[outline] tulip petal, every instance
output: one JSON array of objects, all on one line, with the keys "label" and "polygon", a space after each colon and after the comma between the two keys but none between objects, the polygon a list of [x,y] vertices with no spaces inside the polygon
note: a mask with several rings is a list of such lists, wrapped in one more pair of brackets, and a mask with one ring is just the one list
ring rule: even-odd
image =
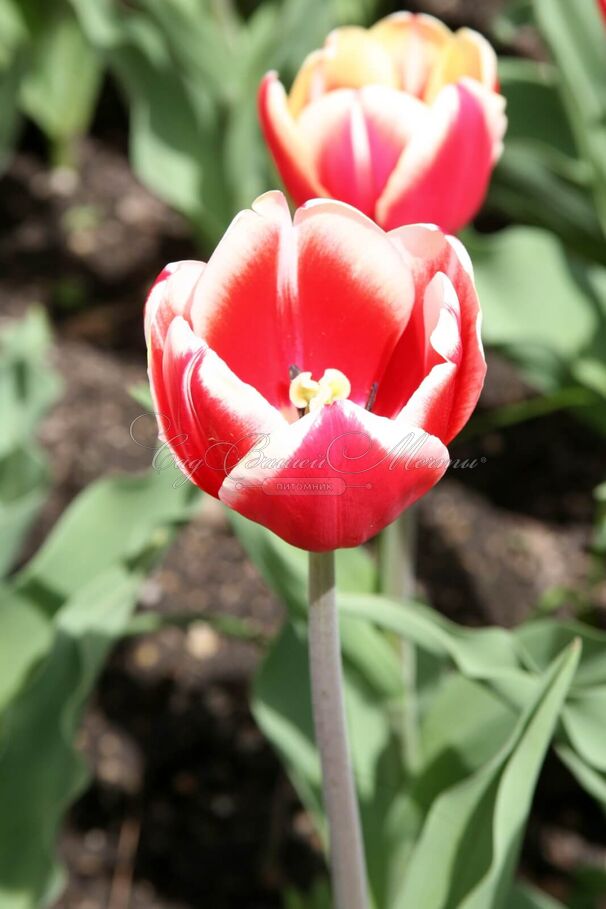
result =
[{"label": "tulip petal", "polygon": [[423,128],[428,116],[427,106],[411,95],[403,92],[380,86],[368,86],[360,90],[359,96],[366,126],[374,183],[375,203],[385,186],[405,147],[417,130]]},{"label": "tulip petal", "polygon": [[394,417],[406,403],[400,418],[421,426],[439,437],[447,444],[467,422],[477,402],[484,382],[486,367],[480,334],[480,312],[470,259],[461,243],[454,238],[446,236],[433,226],[410,225],[391,232],[389,236],[409,258],[415,284],[416,303],[410,321],[395,350],[380,386],[374,409],[376,413]]},{"label": "tulip petal", "polygon": [[238,512],[266,526],[293,545],[313,551],[324,551],[358,545],[377,533],[426,492],[441,478],[448,465],[448,452],[440,441],[414,426],[397,425],[392,421],[376,416],[347,400],[324,407],[279,431],[269,434],[243,458],[221,487],[218,498]]},{"label": "tulip petal", "polygon": [[415,291],[404,258],[376,224],[354,209],[337,202],[316,200],[298,210],[294,221],[297,237],[297,279],[301,353],[297,365],[319,378],[327,367],[343,371],[351,383],[351,399],[364,406],[368,400],[373,384],[379,381],[395,346],[410,316]]},{"label": "tulip petal", "polygon": [[401,11],[386,17],[375,24],[370,30],[370,34],[384,46],[391,56],[399,78],[399,87],[408,93],[420,98],[422,97],[432,69],[439,57],[441,50],[451,42],[452,34],[444,24],[432,16]]},{"label": "tulip petal", "polygon": [[158,276],[148,295],[145,307],[144,325],[146,342],[148,350],[148,373],[154,409],[157,413],[161,437],[164,433],[164,420],[162,415],[167,413],[167,404],[163,391],[162,370],[163,349],[169,326],[177,314],[188,320],[195,286],[205,267],[205,263],[187,260],[168,264]]},{"label": "tulip petal", "polygon": [[374,186],[368,138],[364,116],[357,92],[351,89],[337,89],[325,95],[305,108],[299,119],[299,128],[309,148],[318,178],[326,189],[326,194],[352,205],[367,215],[372,215],[377,196]]},{"label": "tulip petal", "polygon": [[193,328],[242,380],[252,385],[291,420],[297,416],[289,400],[290,366],[312,372],[317,380],[328,367],[343,371],[352,385],[352,399],[365,404],[373,382],[378,380],[409,317],[413,296],[412,282],[401,253],[374,222],[343,203],[326,200],[312,202],[297,212],[294,228],[281,193],[268,193],[253,204],[254,211],[243,212],[236,218],[211,257],[198,284],[191,314]]},{"label": "tulip petal", "polygon": [[216,495],[225,477],[255,443],[258,436],[281,429],[287,424],[280,414],[252,387],[241,381],[205,342],[196,337],[185,319],[176,316],[169,328],[164,349],[162,380],[163,395],[168,407],[164,440],[184,473],[206,492]]},{"label": "tulip petal", "polygon": [[325,81],[323,66],[326,54],[325,49],[311,51],[305,59],[296,76],[288,96],[288,108],[295,121],[303,109],[309,102],[315,100],[323,95],[325,91]]},{"label": "tulip petal", "polygon": [[504,99],[470,80],[464,80],[456,85],[443,88],[431,109],[425,128],[417,131],[406,147],[377,204],[377,221],[388,230],[418,221],[437,223],[446,232],[454,232],[470,221],[477,212],[484,198],[493,165],[501,150],[506,121],[503,111]]},{"label": "tulip petal", "polygon": [[457,386],[457,371],[462,359],[461,324],[460,308],[456,292],[449,278],[439,271],[427,285],[424,297],[423,313],[425,325],[425,376],[404,407],[397,420],[407,425],[411,422],[422,427],[428,432],[442,438],[448,434]]},{"label": "tulip petal", "polygon": [[191,311],[192,327],[243,381],[254,386],[271,403],[289,413],[292,409],[289,399],[289,369],[296,349],[298,328],[291,317],[293,302],[290,288],[295,278],[296,259],[292,259],[292,220],[282,193],[273,192],[261,197],[253,203],[253,209],[241,212],[235,218],[209,260],[203,276],[198,283]]},{"label": "tulip petal", "polygon": [[334,90],[308,105],[299,117],[299,127],[306,140],[319,179],[330,195],[355,206],[369,216],[373,216],[376,202],[408,141],[427,116],[427,106],[411,96],[386,86],[370,85],[356,91],[349,89]]},{"label": "tulip petal", "polygon": [[284,183],[296,204],[301,204],[311,198],[329,195],[316,176],[306,147],[288,106],[286,93],[275,72],[268,72],[262,80],[258,95],[258,111],[263,132],[274,161]]},{"label": "tulip petal", "polygon": [[431,104],[445,85],[455,83],[466,77],[474,80],[493,91],[497,85],[497,58],[494,50],[488,41],[477,32],[467,28],[462,28],[453,35],[451,39],[442,49],[436,61],[424,93],[424,100]]}]

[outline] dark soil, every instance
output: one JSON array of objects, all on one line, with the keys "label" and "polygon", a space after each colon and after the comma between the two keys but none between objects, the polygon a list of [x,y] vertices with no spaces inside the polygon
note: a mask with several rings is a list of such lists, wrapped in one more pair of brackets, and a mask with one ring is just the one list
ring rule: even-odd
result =
[{"label": "dark soil", "polygon": [[[285,884],[306,887],[323,866],[315,834],[272,751],[254,723],[248,707],[249,686],[259,658],[259,647],[223,638],[199,621],[186,628],[172,628],[122,642],[113,652],[83,723],[79,743],[90,764],[93,781],[67,819],[60,848],[69,873],[68,887],[55,909],[268,909],[281,906],[280,891]],[[186,224],[134,181],[118,142],[103,136],[83,144],[81,180],[46,170],[30,141],[3,179],[0,194],[0,316],[19,316],[32,303],[42,303],[50,312],[57,334],[54,359],[65,380],[65,395],[45,422],[40,436],[50,454],[54,478],[53,492],[27,547],[32,552],[74,495],[102,473],[148,467],[150,453],[132,440],[128,427],[140,411],[128,390],[146,377],[140,312],[147,287],[166,261],[197,256]],[[560,587],[563,610],[572,609],[568,588],[589,589],[592,490],[604,477],[595,437],[567,415],[553,416],[452,445],[453,457],[478,459],[476,468],[455,470],[419,505],[419,589],[440,611],[462,623],[513,625],[529,615],[544,595]],[[209,500],[144,587],[140,609],[164,612],[226,613],[247,618],[267,636],[278,630],[283,612],[247,560],[218,506]],[[590,803],[554,759],[541,781],[524,857],[525,871],[562,898],[563,873],[605,854],[605,841]],[[506,363],[492,357],[483,403],[485,407],[516,401],[529,393]],[[427,0],[422,7],[453,22],[482,25],[487,5]],[[606,615],[605,585],[591,591],[592,605]]]}]

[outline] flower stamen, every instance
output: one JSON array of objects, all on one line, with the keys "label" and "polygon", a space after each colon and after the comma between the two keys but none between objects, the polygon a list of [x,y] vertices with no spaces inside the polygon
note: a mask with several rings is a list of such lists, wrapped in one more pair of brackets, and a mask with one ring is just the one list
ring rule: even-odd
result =
[{"label": "flower stamen", "polygon": [[351,393],[351,385],[344,373],[337,369],[328,368],[318,382],[314,380],[310,371],[302,371],[292,377],[289,392],[290,401],[299,411],[305,413],[314,412],[324,405],[332,404],[336,401],[347,399]]}]

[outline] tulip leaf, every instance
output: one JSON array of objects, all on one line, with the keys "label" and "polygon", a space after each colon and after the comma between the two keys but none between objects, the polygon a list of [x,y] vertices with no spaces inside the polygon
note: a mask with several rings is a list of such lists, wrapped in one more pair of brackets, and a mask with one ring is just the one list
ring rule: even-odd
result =
[{"label": "tulip leaf", "polygon": [[606,814],[606,774],[600,772],[592,767],[573,749],[566,745],[561,744],[556,747],[557,754],[579,783],[594,799],[601,804],[602,809]]},{"label": "tulip leaf", "polygon": [[521,659],[532,671],[544,671],[559,652],[577,638],[581,640],[583,645],[580,662],[575,677],[574,692],[582,692],[593,686],[606,686],[606,631],[572,620],[556,622],[549,618],[524,623],[513,632],[517,642]]},{"label": "tulip leaf", "polygon": [[554,56],[561,82],[563,96],[578,145],[592,166],[594,193],[604,232],[606,234],[606,57],[604,53],[604,28],[597,2],[572,4],[567,0],[534,0],[534,9],[537,22]]},{"label": "tulip leaf", "polygon": [[32,442],[29,447],[17,447],[9,454],[0,459],[0,578],[8,573],[18,556],[27,533],[34,522],[47,497],[50,486],[50,473],[43,457]]},{"label": "tulip leaf", "polygon": [[34,604],[6,588],[0,587],[0,733],[2,712],[11,699],[23,684],[33,666],[48,650],[52,642],[52,635],[50,621]]},{"label": "tulip leaf", "polygon": [[28,51],[30,60],[27,73],[21,85],[21,101],[24,110],[54,142],[65,141],[84,134],[94,111],[101,83],[102,67],[100,58],[86,39],[72,11],[67,5],[59,4],[49,9],[49,13],[34,30]]},{"label": "tulip leaf", "polygon": [[88,778],[73,741],[83,708],[110,646],[128,631],[141,579],[170,541],[174,527],[189,518],[198,496],[194,486],[176,484],[170,473],[151,470],[143,476],[105,478],[80,494],[60,519],[37,556],[0,593],[0,822],[0,905],[5,909],[38,909],[60,885],[53,852],[55,838],[64,812]]},{"label": "tulip leaf", "polygon": [[[520,366],[527,380],[543,391],[550,392],[576,384],[588,389],[601,403],[606,397],[606,369],[601,352],[606,331],[606,269],[597,265],[588,265],[567,253],[556,237],[542,230],[526,227],[512,227],[492,235],[467,234],[466,242],[474,264],[477,287],[484,314],[483,337],[487,343],[501,349]],[[602,431],[606,430],[606,407],[586,407],[580,412]]]},{"label": "tulip leaf", "polygon": [[600,772],[606,772],[606,685],[593,687],[585,691],[577,691],[570,697],[563,715],[563,725],[569,740],[577,753],[591,766]]},{"label": "tulip leaf", "polygon": [[557,150],[568,158],[578,158],[578,152],[573,133],[568,123],[566,111],[559,90],[558,70],[553,65],[520,58],[500,57],[498,65],[500,89],[507,102],[507,124],[506,146],[533,145],[551,153]]},{"label": "tulip leaf", "polygon": [[546,894],[527,884],[518,883],[513,887],[506,904],[507,909],[566,909],[563,904]]},{"label": "tulip leaf", "polygon": [[[313,815],[322,836],[326,839],[325,821],[322,810],[320,766],[315,746],[311,705],[306,631],[304,623],[288,622],[269,652],[255,679],[252,703],[253,713],[260,727],[282,757],[290,777],[302,800]],[[358,673],[346,667],[345,678],[346,707],[353,764],[364,832],[367,861],[375,906],[384,906],[390,859],[394,848],[393,831],[388,818],[403,797],[402,768],[385,703]],[[401,842],[403,834],[402,827],[398,825],[397,838]]]},{"label": "tulip leaf", "polygon": [[139,579],[120,568],[112,568],[85,585],[59,609],[55,617],[53,644],[48,656],[39,665],[29,684],[25,685],[9,707],[0,732],[0,802],[3,807],[0,817],[0,902],[5,909],[38,909],[52,879],[53,845],[64,811],[83,786],[87,776],[82,760],[73,749],[73,741],[84,704],[110,645],[122,632],[134,606]]},{"label": "tulip leaf", "polygon": [[[307,618],[307,570],[308,554],[290,545],[265,528],[246,519],[231,510],[228,514],[233,528],[248,555],[272,590],[282,599],[294,618]],[[402,688],[402,675],[398,660],[393,649],[383,636],[365,622],[344,616],[341,622],[342,647],[345,658],[357,666],[360,672],[386,696],[397,694]],[[377,583],[376,566],[366,550],[359,548],[336,551],[336,576],[338,590],[375,590]]]},{"label": "tulip leaf", "polygon": [[18,103],[18,91],[22,76],[23,68],[23,55],[19,53],[5,68],[0,67],[0,108],[3,113],[0,123],[0,174],[4,171],[11,161],[13,151],[19,135],[22,119]]},{"label": "tulip leaf", "polygon": [[3,416],[3,429],[0,439],[0,578],[8,572],[19,554],[24,538],[46,498],[51,483],[45,457],[34,441],[34,435],[40,421],[57,397],[60,387],[59,378],[46,362],[50,345],[50,336],[48,324],[41,310],[33,309],[21,320],[9,325],[0,336],[0,410]]},{"label": "tulip leaf", "polygon": [[315,884],[311,891],[304,894],[299,893],[295,891],[288,890],[283,894],[285,909],[333,909],[332,900],[328,886],[325,881],[321,881]]},{"label": "tulip leaf", "polygon": [[462,673],[470,678],[485,679],[521,680],[524,676],[518,659],[515,639],[506,630],[498,628],[476,629],[466,629],[444,618],[427,606],[409,601],[401,602],[378,595],[366,594],[362,595],[343,592],[339,596],[339,605],[344,615],[358,617],[414,642],[417,646],[436,656],[452,660]]},{"label": "tulip leaf", "polygon": [[537,144],[509,141],[490,184],[487,206],[504,214],[511,220],[546,229],[556,234],[577,254],[588,256],[601,264],[606,264],[606,254],[599,221],[589,189],[581,179],[582,168],[575,169],[568,160]]},{"label": "tulip leaf", "polygon": [[0,409],[3,421],[0,437],[0,458],[19,445],[30,442],[39,422],[57,398],[61,389],[61,383],[56,372],[49,367],[48,362],[51,339],[48,321],[42,309],[32,308],[23,319],[9,324],[0,335]]},{"label": "tulip leaf", "polygon": [[[525,819],[530,809],[535,783],[573,677],[579,657],[580,643],[575,641],[552,665],[544,676],[536,696],[520,718],[507,742],[491,760],[470,776],[447,790],[434,801],[409,863],[403,886],[393,907],[422,906],[426,909],[444,909],[455,906],[459,909],[480,909],[506,907]],[[436,855],[440,857],[439,872],[434,863]],[[434,867],[436,873],[428,874],[426,869]]]},{"label": "tulip leaf", "polygon": [[491,759],[508,738],[517,719],[516,712],[496,694],[483,684],[466,678],[458,673],[449,673],[437,690],[425,709],[421,731],[422,762],[425,770],[417,784],[417,796],[428,809],[434,799],[441,791],[477,769]]},{"label": "tulip leaf", "polygon": [[165,548],[171,537],[166,526],[185,522],[198,502],[198,491],[190,484],[174,484],[172,473],[150,470],[147,474],[105,478],[86,489],[63,515],[43,546],[17,578],[17,589],[41,599],[47,609],[51,609],[75,592],[90,579],[118,563],[126,566],[145,565],[150,558]]}]

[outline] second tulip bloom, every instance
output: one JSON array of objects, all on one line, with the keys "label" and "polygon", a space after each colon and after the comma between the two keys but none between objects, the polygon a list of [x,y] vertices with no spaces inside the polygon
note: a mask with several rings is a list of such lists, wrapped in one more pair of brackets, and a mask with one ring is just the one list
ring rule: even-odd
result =
[{"label": "second tulip bloom", "polygon": [[503,98],[498,92],[496,55],[486,39],[468,28],[454,33],[433,17],[402,12],[382,20],[368,30],[352,27],[338,29],[329,35],[323,48],[307,56],[288,97],[275,72],[267,73],[259,90],[259,111],[264,134],[283,181],[297,205],[320,195],[351,203],[387,230],[412,222],[434,222],[447,232],[456,232],[474,217],[483,201],[494,165],[500,155],[506,124]]}]

